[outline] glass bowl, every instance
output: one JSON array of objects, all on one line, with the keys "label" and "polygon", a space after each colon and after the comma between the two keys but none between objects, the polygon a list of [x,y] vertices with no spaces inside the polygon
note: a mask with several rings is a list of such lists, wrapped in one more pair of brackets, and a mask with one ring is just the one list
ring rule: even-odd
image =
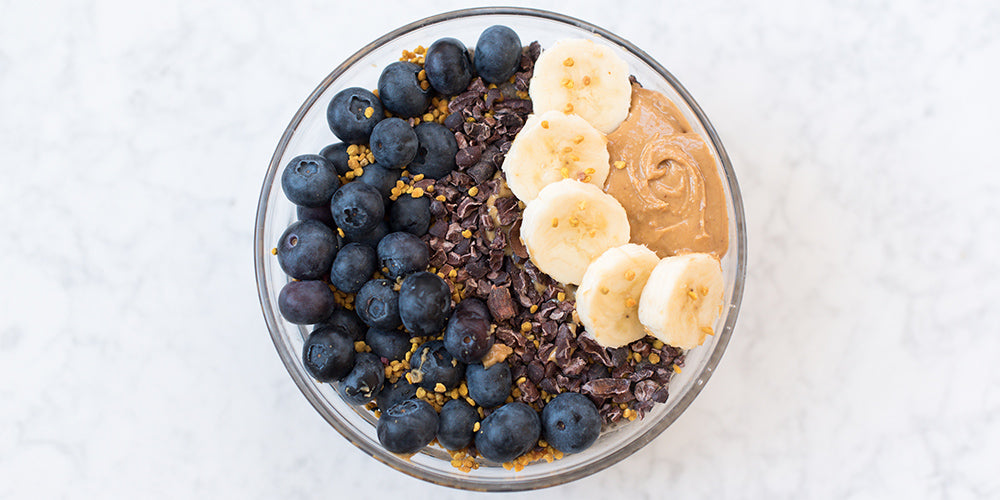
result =
[{"label": "glass bowl", "polygon": [[[486,491],[513,491],[548,487],[575,480],[609,467],[640,449],[667,428],[690,405],[714,371],[732,334],[742,296],[746,259],[746,236],[742,201],[731,163],[713,127],[690,95],[666,69],[628,41],[597,26],[556,13],[522,8],[477,8],[444,13],[403,26],[370,43],[333,70],[301,105],[280,139],[265,176],[257,210],[254,247],[256,280],[263,313],[276,350],[299,389],[331,426],[367,454],[397,470],[429,482],[457,488]],[[550,463],[539,461],[517,471],[486,464],[466,474],[451,466],[449,454],[433,445],[410,457],[402,457],[385,451],[376,437],[373,414],[343,401],[333,385],[316,382],[302,366],[301,351],[308,329],[285,321],[278,312],[277,299],[281,287],[289,280],[270,253],[285,228],[296,218],[295,207],[283,195],[278,178],[279,171],[296,155],[316,152],[337,140],[328,128],[325,112],[328,102],[337,91],[352,86],[374,89],[383,66],[398,59],[402,51],[428,45],[442,37],[456,37],[472,47],[483,29],[499,23],[515,29],[524,44],[539,40],[543,50],[561,38],[589,38],[612,47],[627,63],[631,72],[644,87],[660,91],[673,100],[708,144],[717,161],[728,202],[730,249],[721,261],[725,284],[724,308],[715,328],[716,334],[707,338],[705,344],[688,352],[683,371],[671,379],[668,402],[656,405],[644,418],[608,429],[591,448]]]}]

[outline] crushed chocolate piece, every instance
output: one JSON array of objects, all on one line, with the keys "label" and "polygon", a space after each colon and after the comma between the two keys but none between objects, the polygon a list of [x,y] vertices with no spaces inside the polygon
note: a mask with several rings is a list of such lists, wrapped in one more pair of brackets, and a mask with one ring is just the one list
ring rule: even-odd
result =
[{"label": "crushed chocolate piece", "polygon": [[651,400],[657,403],[664,403],[668,400],[669,394],[667,385],[663,385],[655,391],[651,398]]},{"label": "crushed chocolate piece", "polygon": [[598,396],[607,397],[627,393],[630,383],[626,380],[615,378],[602,378],[591,380],[584,384],[582,388],[584,392],[593,394]]},{"label": "crushed chocolate piece", "polygon": [[487,305],[495,321],[499,323],[514,317],[517,312],[509,291],[507,288],[494,286],[491,290],[487,301]]},{"label": "crushed chocolate piece", "polygon": [[637,383],[634,390],[635,399],[641,402],[651,400],[655,392],[659,389],[659,385],[650,380],[644,380]]}]

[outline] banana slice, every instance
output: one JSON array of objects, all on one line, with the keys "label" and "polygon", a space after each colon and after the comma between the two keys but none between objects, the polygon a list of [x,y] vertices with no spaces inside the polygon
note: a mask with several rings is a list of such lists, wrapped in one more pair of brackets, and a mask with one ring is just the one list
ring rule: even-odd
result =
[{"label": "banana slice", "polygon": [[531,115],[520,132],[516,136],[502,165],[508,186],[517,197],[526,203],[535,199],[539,191],[547,185],[566,178],[576,179],[602,188],[609,173],[610,164],[606,137],[580,116],[564,114],[558,111],[551,111],[538,115]]},{"label": "banana slice", "polygon": [[601,345],[607,347],[620,347],[642,338],[647,334],[645,327],[640,323],[638,315],[638,303],[644,287],[651,272],[660,260],[653,251],[642,245],[628,244],[618,247],[610,248],[593,261],[586,270],[576,294],[576,306],[578,315],[586,330]]},{"label": "banana slice", "polygon": [[627,64],[608,47],[585,39],[565,39],[557,42],[541,53],[535,64],[529,87],[529,93],[535,113],[540,113],[551,110],[578,114],[603,133],[611,133],[627,117],[631,98],[631,89]]},{"label": "banana slice", "polygon": [[629,241],[630,230],[625,210],[618,201],[594,185],[570,179],[565,179],[545,186],[535,200],[528,204],[524,212],[520,232],[529,256],[538,268],[560,282],[565,283],[579,284],[588,266],[597,257],[610,248],[623,245]]},{"label": "banana slice", "polygon": [[715,334],[712,328],[721,311],[724,285],[720,263],[715,257],[705,253],[693,253],[684,255],[668,257],[660,261],[652,271],[642,292],[639,302],[638,313],[639,321],[657,338],[667,344],[684,349],[690,349],[702,344],[707,334]]}]

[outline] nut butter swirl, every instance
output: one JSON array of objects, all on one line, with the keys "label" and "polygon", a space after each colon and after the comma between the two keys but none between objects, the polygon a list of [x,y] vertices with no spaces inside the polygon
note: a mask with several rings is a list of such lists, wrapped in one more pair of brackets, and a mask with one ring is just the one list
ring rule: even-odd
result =
[{"label": "nut butter swirl", "polygon": [[607,138],[612,167],[604,190],[615,197],[626,209],[631,227],[631,242],[646,245],[660,257],[703,251],[720,257],[726,253],[728,245],[728,217],[723,188],[714,159],[703,139],[691,131],[691,127],[675,105],[662,94],[634,85],[628,118]]}]

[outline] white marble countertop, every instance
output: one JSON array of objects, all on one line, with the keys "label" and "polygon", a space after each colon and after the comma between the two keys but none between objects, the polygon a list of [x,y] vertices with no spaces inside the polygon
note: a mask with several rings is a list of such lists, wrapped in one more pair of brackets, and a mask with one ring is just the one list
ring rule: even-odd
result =
[{"label": "white marble countertop", "polygon": [[[0,209],[0,498],[463,498],[467,496],[390,471],[347,443],[322,420],[299,392],[276,356],[260,313],[252,272],[252,227],[260,183],[277,139],[300,103],[338,62],[383,32],[429,14],[412,3],[389,0],[341,8],[333,2],[100,1],[0,2],[0,147],[4,154]],[[743,306],[735,334],[718,371],[688,411],[653,443],[607,471],[554,489],[512,496],[605,498],[999,498],[1000,447],[1000,164],[995,146],[1000,135],[1000,6],[995,2],[784,2],[767,0],[739,7],[728,2],[675,2],[654,14],[641,5],[548,1],[541,4],[619,32],[674,71],[715,123],[739,174],[749,226],[749,270]],[[467,6],[469,2],[435,2],[439,11]]]}]

